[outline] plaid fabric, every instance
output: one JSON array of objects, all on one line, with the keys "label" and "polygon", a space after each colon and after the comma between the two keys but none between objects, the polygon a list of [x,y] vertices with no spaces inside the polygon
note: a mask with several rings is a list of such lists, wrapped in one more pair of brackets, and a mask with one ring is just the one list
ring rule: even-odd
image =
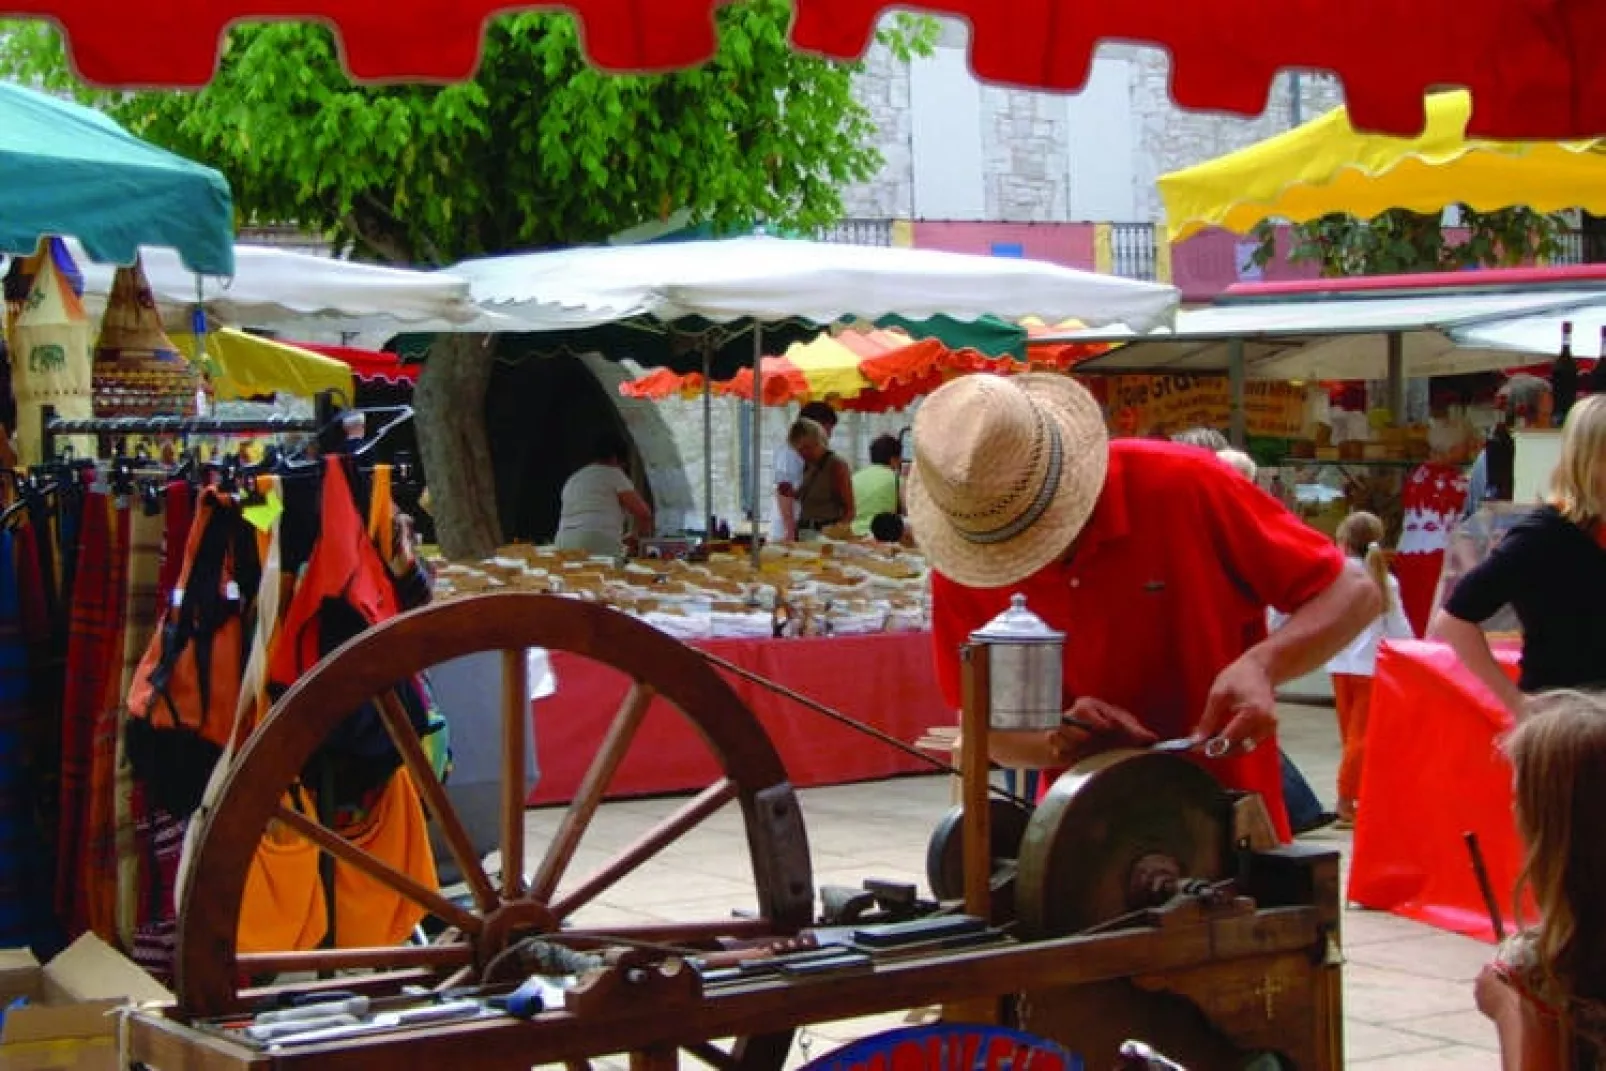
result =
[{"label": "plaid fabric", "polygon": [[[138,508],[130,510],[131,528],[122,671],[116,695],[127,696],[147,638],[155,631],[159,620],[161,563],[165,523],[163,517]],[[117,891],[116,922],[120,948],[131,948],[139,915],[138,906],[144,854],[140,849],[137,836],[136,786],[124,747],[123,727],[127,720],[127,707],[119,702],[116,747],[116,776],[113,805],[117,863]]]},{"label": "plaid fabric", "polygon": [[37,819],[37,789],[28,757],[26,731],[33,714],[28,702],[28,651],[22,627],[22,609],[16,565],[16,542],[11,532],[0,532],[0,947],[29,946],[41,962],[53,956],[65,945],[53,914],[52,878],[54,870],[47,843]]},{"label": "plaid fabric", "polygon": [[62,714],[62,752],[57,872],[57,910],[71,936],[91,929],[105,939],[115,940],[116,854],[112,813],[116,731],[127,580],[129,527],[127,510],[116,510],[107,493],[89,491],[79,524],[80,540],[73,586],[67,658],[68,674]]}]

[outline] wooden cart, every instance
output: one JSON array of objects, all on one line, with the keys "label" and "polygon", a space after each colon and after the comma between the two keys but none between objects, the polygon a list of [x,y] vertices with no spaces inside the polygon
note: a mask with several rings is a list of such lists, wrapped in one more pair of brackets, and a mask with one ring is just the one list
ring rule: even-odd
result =
[{"label": "wooden cart", "polygon": [[[891,957],[838,973],[705,985],[683,955],[729,942],[788,938],[814,923],[814,889],[803,816],[775,749],[727,683],[691,650],[623,614],[574,600],[509,592],[456,600],[405,615],[364,634],[323,661],[282,699],[243,750],[217,807],[205,818],[181,913],[176,1007],[131,1014],[124,1033],[128,1061],[159,1071],[273,1068],[336,1071],[466,1064],[492,1071],[629,1053],[633,1062],[669,1065],[682,1050],[717,1068],[779,1069],[799,1026],[897,1009],[946,1005],[951,1016],[1006,1022],[1063,1043],[1099,1068],[1125,1037],[1141,1037],[1194,1068],[1234,1067],[1247,1052],[1278,1052],[1295,1067],[1327,1071],[1341,1067],[1338,857],[1334,852],[1270,846],[1243,815],[1256,813],[1171,755],[1106,754],[1067,775],[1039,812],[1010,872],[1022,918],[999,918],[1014,939],[993,946]],[[622,944],[632,949],[570,991],[565,1007],[524,1021],[498,1015],[267,1051],[216,1025],[285,989],[236,983],[296,971],[338,975],[292,989],[338,988],[380,995],[495,982],[518,942],[537,938],[593,949]],[[422,886],[281,802],[285,789],[345,714],[373,698],[465,877],[472,902],[464,905]],[[431,945],[242,955],[236,945],[243,891],[255,846],[273,821],[296,831],[333,857],[411,898],[447,925]],[[504,819],[501,875],[494,881],[475,854],[390,688],[439,661],[503,649]],[[632,687],[533,876],[525,877],[523,757],[529,722],[524,652],[530,646],[571,652],[609,664],[633,678]],[[579,909],[730,802],[743,815],[759,910],[751,916],[589,932],[574,923]],[[575,883],[564,879],[608,784],[655,695],[671,702],[706,739],[724,775],[639,840]]]}]

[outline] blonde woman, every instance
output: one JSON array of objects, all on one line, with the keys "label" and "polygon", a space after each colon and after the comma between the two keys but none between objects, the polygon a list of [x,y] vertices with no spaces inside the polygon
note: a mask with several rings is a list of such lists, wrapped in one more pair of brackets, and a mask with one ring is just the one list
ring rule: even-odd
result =
[{"label": "blonde woman", "polygon": [[1354,825],[1377,652],[1382,639],[1413,639],[1415,634],[1403,610],[1399,582],[1390,573],[1387,558],[1381,546],[1385,528],[1380,518],[1370,512],[1358,511],[1347,516],[1336,531],[1335,540],[1350,562],[1365,571],[1377,586],[1383,599],[1384,612],[1354,639],[1349,646],[1327,664],[1332,679],[1342,743],[1342,756],[1337,777],[1337,811],[1341,828]]},{"label": "blonde woman", "polygon": [[1514,813],[1526,851],[1521,881],[1532,894],[1540,915],[1538,925],[1504,942],[1495,960],[1482,971],[1474,987],[1477,1006],[1497,1027],[1504,1067],[1532,1071],[1597,1071],[1606,1066],[1606,857],[1606,839],[1598,834],[1599,817],[1606,808],[1606,700],[1599,694],[1562,691],[1534,697],[1531,711],[1504,744],[1515,773]]},{"label": "blonde woman", "polygon": [[[1502,538],[1489,558],[1463,577],[1433,621],[1429,634],[1453,647],[1465,665],[1496,694],[1515,716],[1522,712],[1525,694],[1558,688],[1591,688],[1606,685],[1606,506],[1606,395],[1593,395],[1571,408],[1564,426],[1562,448],[1547,504],[1519,521]],[[1513,685],[1497,662],[1479,625],[1509,603],[1524,630],[1520,680]]]}]

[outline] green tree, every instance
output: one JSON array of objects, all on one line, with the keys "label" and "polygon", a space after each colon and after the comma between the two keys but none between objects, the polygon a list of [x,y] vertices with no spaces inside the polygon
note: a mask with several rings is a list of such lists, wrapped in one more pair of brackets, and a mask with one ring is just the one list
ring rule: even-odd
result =
[{"label": "green tree", "polygon": [[[439,266],[470,256],[595,241],[641,223],[685,212],[692,222],[739,227],[758,221],[807,232],[841,216],[840,187],[872,176],[880,166],[870,113],[851,95],[855,67],[797,53],[786,43],[791,10],[787,0],[743,0],[718,8],[719,52],[701,68],[666,75],[610,76],[587,66],[573,19],[560,13],[521,13],[498,17],[487,27],[482,65],[473,81],[451,86],[358,86],[344,73],[332,33],[316,24],[284,22],[239,26],[228,34],[215,80],[199,92],[102,92],[85,88],[73,78],[56,29],[39,22],[0,23],[0,74],[35,83],[102,109],[141,137],[220,169],[232,184],[242,223],[292,223],[325,235],[361,259]],[[500,541],[481,419],[492,351],[480,339],[442,338],[426,366],[417,397],[421,446],[443,549],[455,556],[483,555]],[[902,17],[881,37],[901,59],[930,51],[937,29],[929,19]]]},{"label": "green tree", "polygon": [[[1462,204],[1458,228],[1446,232],[1441,215],[1393,209],[1367,221],[1338,212],[1292,228],[1291,261],[1318,265],[1323,277],[1413,273],[1513,266],[1552,259],[1560,252],[1559,239],[1567,224],[1564,218],[1519,206],[1481,213]],[[1257,244],[1249,259],[1252,266],[1264,267],[1276,258],[1278,225],[1267,220],[1256,227],[1252,235]]]}]

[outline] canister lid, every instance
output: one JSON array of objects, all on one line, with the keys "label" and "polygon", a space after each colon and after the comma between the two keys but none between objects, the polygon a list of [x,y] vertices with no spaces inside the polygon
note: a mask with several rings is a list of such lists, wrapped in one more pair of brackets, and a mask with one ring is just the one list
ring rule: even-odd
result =
[{"label": "canister lid", "polygon": [[1011,597],[1011,607],[971,635],[972,642],[995,644],[1047,644],[1064,643],[1065,633],[1053,629],[1027,607],[1025,595],[1016,594]]}]

